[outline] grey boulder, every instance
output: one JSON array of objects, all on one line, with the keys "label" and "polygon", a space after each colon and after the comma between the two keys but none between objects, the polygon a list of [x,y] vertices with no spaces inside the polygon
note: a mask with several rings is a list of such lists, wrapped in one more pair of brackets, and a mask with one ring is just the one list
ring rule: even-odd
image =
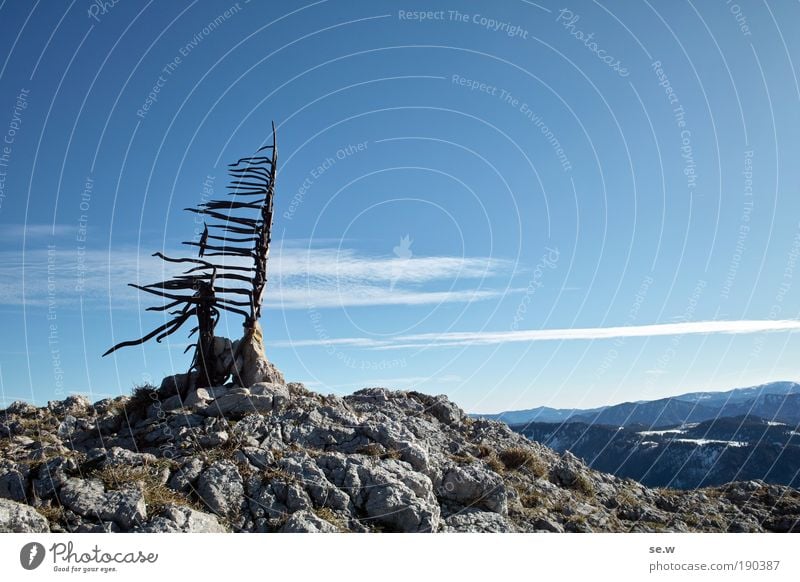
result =
[{"label": "grey boulder", "polygon": [[445,521],[444,532],[504,533],[517,531],[506,518],[497,513],[483,511],[472,509],[468,509],[450,516]]},{"label": "grey boulder", "polygon": [[147,517],[145,501],[141,490],[137,485],[126,484],[120,490],[106,491],[102,483],[97,480],[84,480],[73,478],[66,481],[60,492],[60,500],[65,507],[87,519],[111,520],[124,530],[129,529],[136,524],[145,521]]},{"label": "grey boulder", "polygon": [[197,487],[198,494],[208,507],[217,514],[231,518],[240,512],[244,503],[244,487],[242,478],[235,464],[229,461],[218,461],[205,470],[199,477]]},{"label": "grey boulder", "polygon": [[0,499],[0,533],[45,533],[49,532],[49,526],[47,520],[32,507],[9,500],[5,499]]},{"label": "grey boulder", "polygon": [[442,498],[464,506],[485,509],[496,513],[507,514],[507,494],[503,480],[498,474],[477,463],[468,465],[451,467],[445,472],[439,493]]},{"label": "grey boulder", "polygon": [[273,400],[271,396],[267,395],[260,395],[252,394],[244,388],[242,392],[230,392],[220,397],[209,403],[206,412],[209,416],[216,417],[224,417],[230,419],[239,419],[253,412],[264,413],[271,412],[273,407]]},{"label": "grey boulder", "polygon": [[154,518],[147,524],[140,528],[139,531],[149,533],[223,533],[227,531],[219,522],[216,516],[187,507],[174,504],[170,504],[163,510],[162,514]]},{"label": "grey boulder", "polygon": [[302,510],[292,514],[279,531],[283,533],[334,533],[339,531],[337,527],[308,510]]}]

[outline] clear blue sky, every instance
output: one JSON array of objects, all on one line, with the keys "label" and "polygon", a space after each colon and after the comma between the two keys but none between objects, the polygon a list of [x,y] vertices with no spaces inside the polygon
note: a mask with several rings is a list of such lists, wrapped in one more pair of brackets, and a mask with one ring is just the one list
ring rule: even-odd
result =
[{"label": "clear blue sky", "polygon": [[[270,357],[289,377],[322,392],[346,393],[370,384],[447,394],[469,411],[488,412],[537,406],[587,406],[798,378],[800,286],[799,43],[790,25],[800,19],[798,3],[702,2],[501,2],[121,2],[116,3],[7,1],[0,3],[0,318],[0,406],[20,397],[38,402],[80,391],[96,398],[127,393],[136,384],[188,368],[184,335],[99,357],[110,346],[159,326],[159,315],[142,309],[158,303],[125,287],[129,281],[153,282],[176,272],[149,257],[158,249],[174,253],[197,226],[183,209],[225,189],[225,165],[268,141],[271,119],[278,125],[280,156],[271,274],[262,321]],[[241,322],[232,318],[219,326],[219,334],[238,337]]]}]

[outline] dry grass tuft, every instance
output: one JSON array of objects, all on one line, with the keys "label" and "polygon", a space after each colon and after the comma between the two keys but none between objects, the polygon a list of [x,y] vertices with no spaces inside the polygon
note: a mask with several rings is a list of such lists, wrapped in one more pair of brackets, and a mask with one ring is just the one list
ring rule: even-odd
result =
[{"label": "dry grass tuft", "polygon": [[107,488],[112,490],[117,489],[127,484],[140,484],[148,510],[157,513],[164,509],[167,505],[172,504],[182,505],[200,509],[189,497],[166,486],[162,481],[161,471],[169,465],[169,461],[159,462],[143,466],[133,467],[124,465],[108,466],[93,473],[92,476],[101,480]]},{"label": "dry grass tuft", "polygon": [[499,453],[498,457],[506,469],[513,471],[525,468],[529,470],[535,477],[543,477],[547,472],[547,467],[544,461],[534,452],[528,449],[521,447],[512,447]]}]

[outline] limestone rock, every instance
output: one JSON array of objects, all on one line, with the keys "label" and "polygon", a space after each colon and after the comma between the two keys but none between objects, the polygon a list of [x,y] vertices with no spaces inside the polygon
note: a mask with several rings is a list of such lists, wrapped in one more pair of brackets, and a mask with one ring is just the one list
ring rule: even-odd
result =
[{"label": "limestone rock", "polygon": [[211,448],[220,446],[228,442],[229,438],[227,431],[219,431],[215,432],[211,432],[199,438],[199,446]]},{"label": "limestone rock", "polygon": [[468,509],[457,513],[449,517],[445,521],[444,532],[498,533],[507,533],[517,531],[506,518],[497,513],[482,511],[474,509]]},{"label": "limestone rock", "polygon": [[193,488],[197,480],[201,474],[204,466],[203,462],[198,458],[194,457],[186,460],[183,463],[170,477],[167,484],[172,489],[184,493],[189,493]]},{"label": "limestone rock", "polygon": [[149,533],[223,533],[227,531],[219,522],[216,516],[195,510],[189,507],[171,504],[166,506],[160,515],[152,519],[137,531]]},{"label": "limestone rock", "polygon": [[209,404],[206,413],[210,416],[220,416],[231,419],[238,419],[243,417],[250,413],[257,412],[267,413],[272,411],[273,401],[272,397],[267,395],[255,395],[247,393],[228,393],[221,397],[216,399]]},{"label": "limestone rock", "polygon": [[505,485],[501,477],[481,464],[475,463],[467,466],[458,466],[450,468],[445,474],[440,489],[440,497],[452,501],[464,506],[483,508],[493,512],[503,514],[507,514],[507,497]]},{"label": "limestone rock", "polygon": [[6,415],[15,415],[25,417],[33,416],[37,411],[36,407],[22,400],[18,400],[11,403],[6,410]]},{"label": "limestone rock", "polygon": [[130,529],[133,525],[143,522],[147,516],[143,493],[138,486],[130,484],[123,485],[119,490],[111,491],[105,491],[104,485],[100,481],[92,479],[86,480],[71,478],[65,483],[60,492],[60,499],[64,506],[85,518],[93,518],[112,521],[125,530]]},{"label": "limestone rock", "polygon": [[60,501],[69,509],[80,515],[92,514],[97,507],[96,513],[100,513],[102,507],[105,503],[105,488],[100,480],[84,480],[76,478],[69,478],[61,489],[60,496]]},{"label": "limestone rock", "polygon": [[565,531],[562,525],[556,521],[548,518],[541,517],[534,520],[532,524],[534,531],[551,532],[559,533]]},{"label": "limestone rock", "polygon": [[0,498],[8,499],[13,501],[22,502],[27,502],[27,497],[26,492],[27,488],[29,471],[25,465],[19,465],[10,461],[0,460]]},{"label": "limestone rock", "polygon": [[157,459],[156,455],[145,453],[140,453],[114,446],[110,448],[105,454],[102,463],[102,467],[116,467],[120,466],[135,467],[139,467],[155,463]]},{"label": "limestone rock", "polygon": [[188,408],[206,408],[209,403],[214,400],[213,389],[205,388],[199,388],[189,393],[189,394],[184,401],[184,405]]},{"label": "limestone rock", "polygon": [[200,475],[197,488],[198,495],[207,506],[218,515],[229,517],[234,517],[240,512],[244,504],[244,488],[242,478],[235,464],[229,461],[219,461],[213,464]]},{"label": "limestone rock", "polygon": [[36,472],[36,477],[32,480],[34,494],[41,499],[46,499],[55,495],[58,490],[67,480],[70,474],[76,471],[78,467],[77,462],[73,459],[69,459],[62,457],[57,457],[46,462],[40,466]]},{"label": "limestone rock", "polygon": [[284,410],[289,402],[291,397],[288,388],[281,383],[260,382],[253,385],[249,388],[251,394],[259,396],[269,396],[272,400],[272,412],[280,412]]},{"label": "limestone rock", "polygon": [[50,531],[47,520],[32,507],[6,499],[0,499],[0,533],[46,533]]},{"label": "limestone rock", "polygon": [[334,533],[338,531],[337,527],[310,511],[303,510],[292,514],[280,530],[283,533]]},{"label": "limestone rock", "polygon": [[74,433],[76,429],[77,425],[77,418],[71,414],[67,414],[64,419],[59,425],[56,432],[59,438],[64,439],[69,439]]},{"label": "limestone rock", "polygon": [[48,409],[55,414],[59,416],[71,415],[75,416],[84,414],[91,405],[88,399],[82,395],[71,395],[62,401],[52,401],[48,402]]},{"label": "limestone rock", "polygon": [[325,456],[321,461],[321,465],[329,480],[348,492],[355,507],[366,513],[371,523],[378,524],[392,531],[407,532],[429,532],[438,530],[440,518],[440,508],[433,491],[433,484],[427,476],[414,472],[410,465],[391,459],[382,460],[351,458],[337,456]]}]

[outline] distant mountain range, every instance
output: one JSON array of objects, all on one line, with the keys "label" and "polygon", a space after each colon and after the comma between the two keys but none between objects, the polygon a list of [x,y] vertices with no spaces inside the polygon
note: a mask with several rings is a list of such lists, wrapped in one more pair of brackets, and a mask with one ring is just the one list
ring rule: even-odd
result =
[{"label": "distant mountain range", "polygon": [[637,480],[650,487],[669,487],[685,489],[719,485],[733,481],[761,480],[800,488],[800,433],[798,427],[750,416],[722,418],[655,431],[641,426],[619,427],[570,421],[565,423],[529,423],[511,426],[514,430],[560,452],[570,451],[594,469]]},{"label": "distant mountain range", "polygon": [[485,415],[472,415],[477,417],[503,421],[512,426],[532,422],[560,423],[567,422],[580,422],[590,425],[598,424],[620,426],[642,425],[654,428],[701,422],[722,417],[754,416],[769,420],[791,424],[800,424],[800,384],[792,382],[775,382],[753,387],[741,388],[723,392],[696,392],[650,401],[631,402],[590,409],[559,409],[544,407]]},{"label": "distant mountain range", "polygon": [[736,481],[760,479],[768,482],[800,487],[800,385],[792,382],[776,382],[759,386],[720,392],[697,392],[658,400],[626,403],[593,409],[555,409],[545,407],[480,416],[507,422],[515,431],[561,452],[569,450],[594,469],[634,479],[652,487],[696,488]]}]

